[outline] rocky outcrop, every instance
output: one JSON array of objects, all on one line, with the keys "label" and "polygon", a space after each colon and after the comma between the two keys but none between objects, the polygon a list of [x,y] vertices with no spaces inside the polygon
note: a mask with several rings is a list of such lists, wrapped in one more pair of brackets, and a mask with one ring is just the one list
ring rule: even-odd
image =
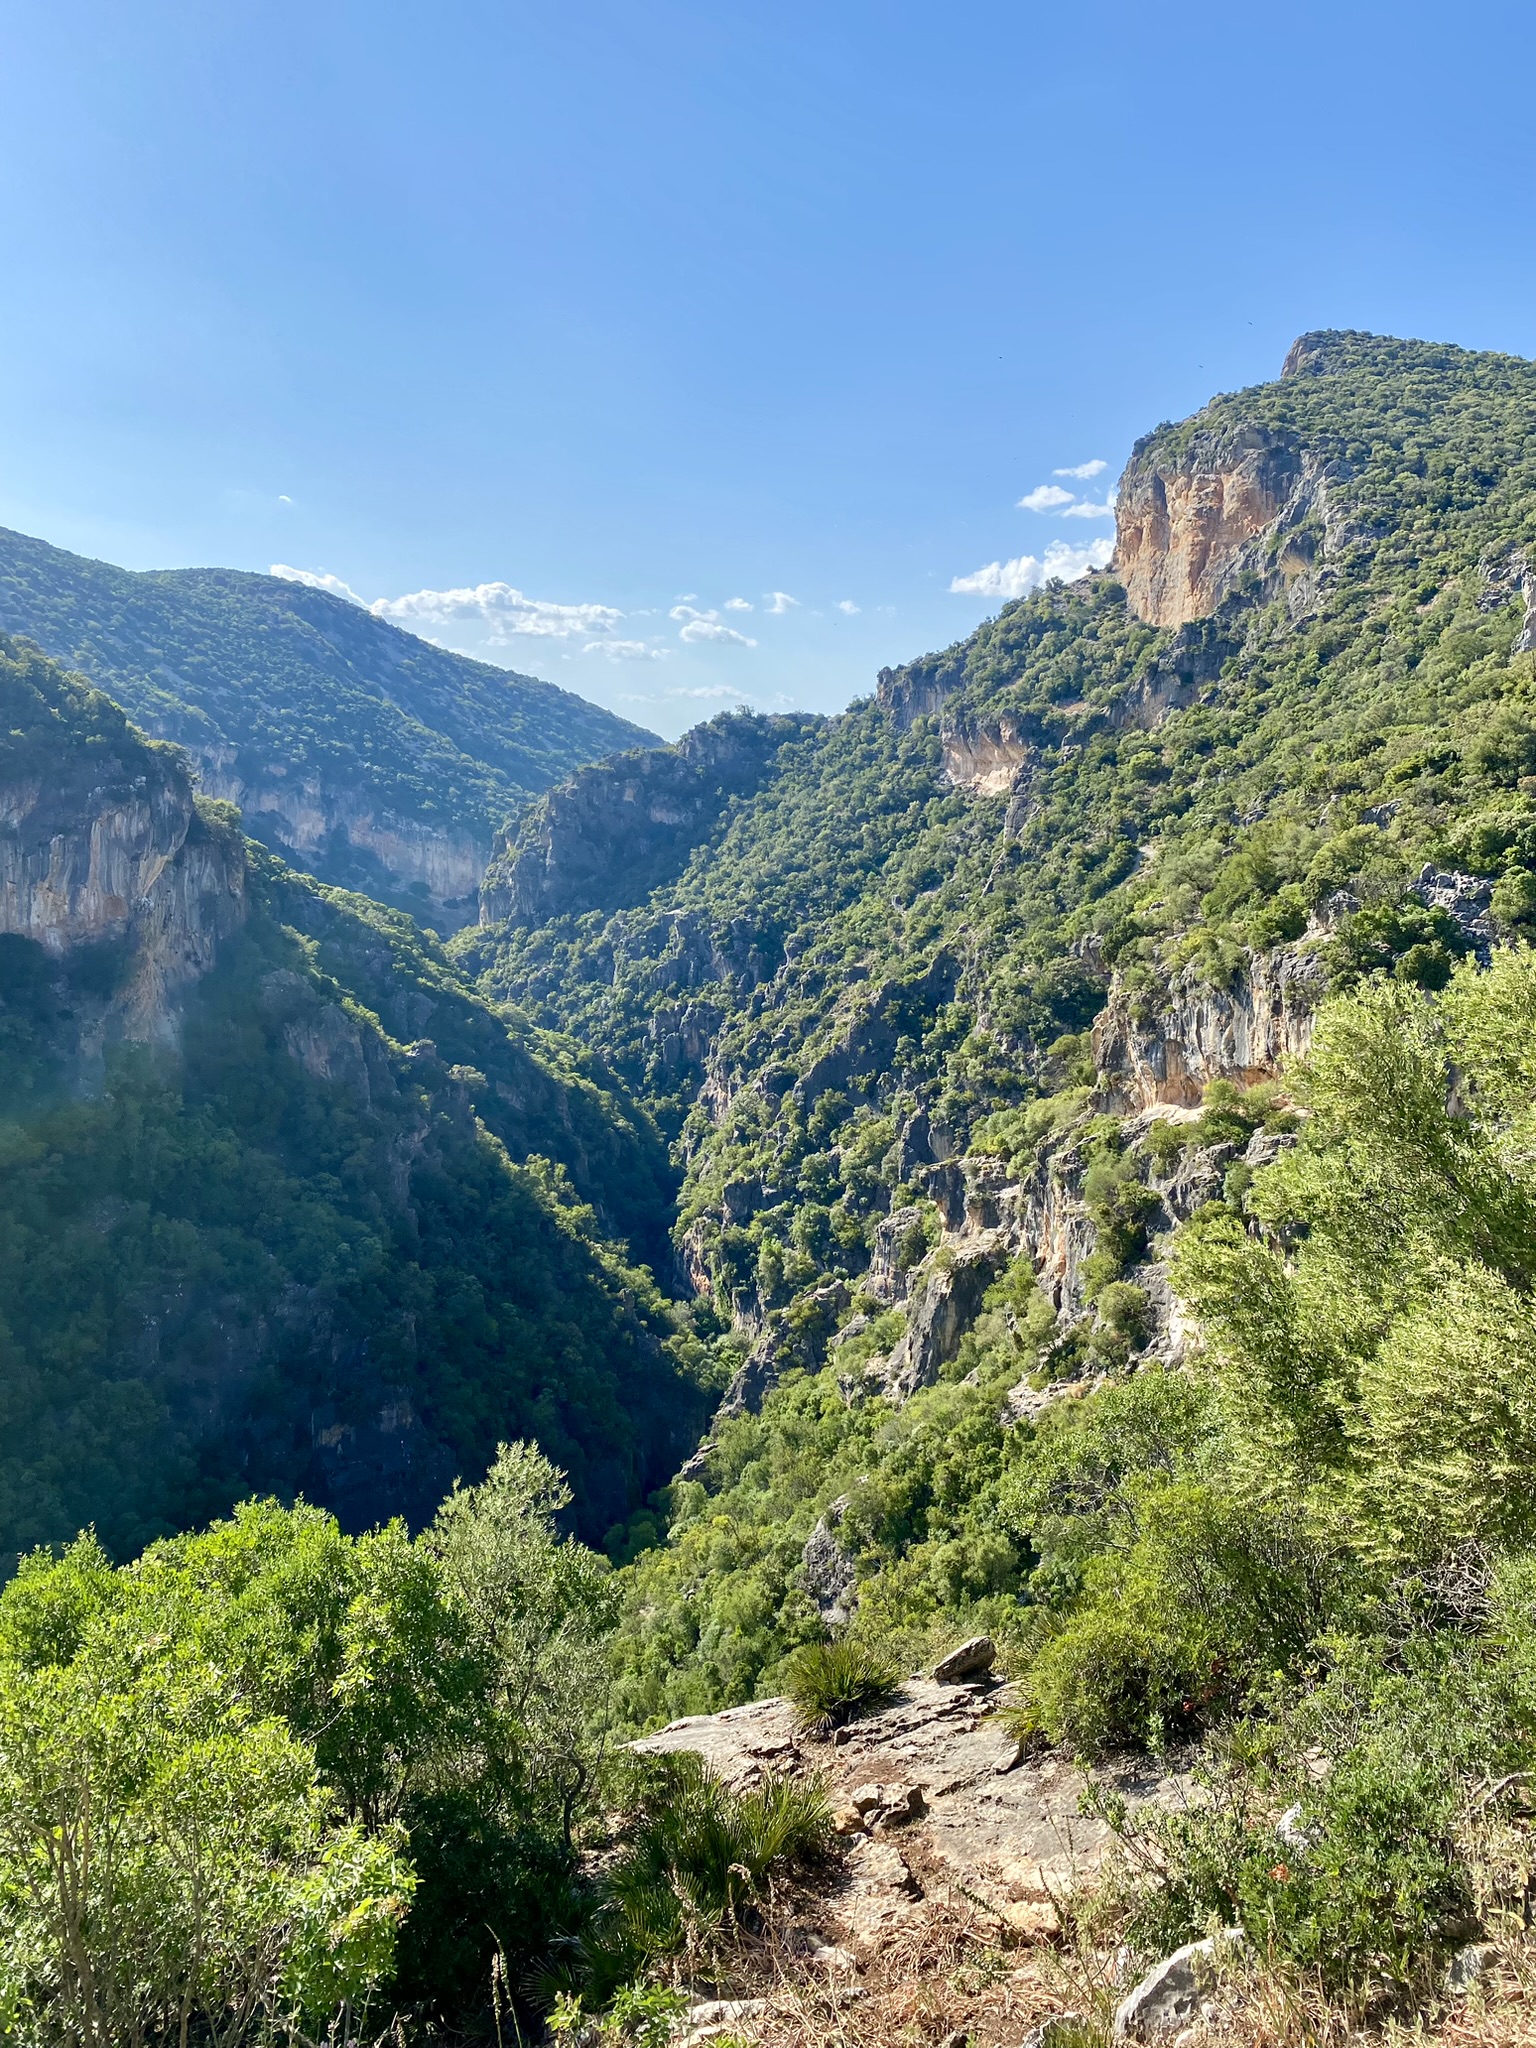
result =
[{"label": "rocky outcrop", "polygon": [[716,828],[731,801],[758,790],[782,747],[814,730],[822,721],[809,715],[765,716],[731,713],[693,730],[674,746],[621,754],[579,770],[538,801],[511,834],[500,841],[482,889],[481,923],[536,923],[556,916],[596,909],[615,910],[642,902],[649,892],[680,873],[690,853]]},{"label": "rocky outcrop", "polygon": [[951,783],[973,794],[985,796],[1005,794],[1017,786],[1021,770],[1033,765],[1039,748],[1022,734],[1015,721],[1004,718],[994,727],[966,726],[940,732],[944,771]]},{"label": "rocky outcrop", "polygon": [[[1094,1877],[1111,1837],[1105,1822],[1080,1810],[1084,1774],[1060,1757],[1025,1758],[996,1715],[1008,1691],[990,1680],[949,1682],[913,1677],[890,1707],[839,1729],[829,1743],[800,1732],[789,1700],[775,1699],[676,1722],[635,1746],[644,1755],[691,1750],[734,1789],[753,1789],[767,1776],[824,1777],[839,1820],[846,1814],[843,1859],[828,1869],[824,1905],[839,1940],[864,1957],[958,1899],[967,1899],[1003,1930],[1038,1933],[1055,1924],[1052,1902]],[[1106,1792],[1137,1804],[1176,1805],[1186,1794],[1185,1782],[1144,1762],[1126,1761],[1090,1773]]]},{"label": "rocky outcrop", "polygon": [[1113,569],[1124,585],[1132,612],[1152,625],[1173,628],[1210,616],[1247,576],[1274,571],[1294,577],[1313,567],[1318,543],[1305,527],[1320,507],[1325,488],[1322,469],[1289,438],[1251,424],[1213,430],[1199,429],[1174,445],[1158,435],[1139,442],[1121,479],[1116,508],[1117,535]]},{"label": "rocky outcrop", "polygon": [[1210,1080],[1227,1079],[1244,1086],[1274,1076],[1285,1062],[1305,1053],[1310,1043],[1314,1009],[1324,989],[1324,973],[1316,952],[1302,946],[1254,955],[1226,989],[1214,989],[1188,969],[1173,984],[1165,1004],[1152,1014],[1142,1014],[1117,983],[1093,1027],[1094,1059],[1104,1081],[1105,1107],[1126,1111],[1143,1110],[1155,1104],[1197,1104]]},{"label": "rocky outcrop", "polygon": [[920,1389],[937,1383],[942,1367],[957,1355],[962,1337],[980,1312],[983,1298],[1008,1260],[1009,1248],[1004,1233],[992,1231],[958,1249],[946,1246],[928,1266],[911,1295],[904,1332],[886,1358],[871,1361],[864,1374],[871,1387],[899,1405]]},{"label": "rocky outcrop", "polygon": [[835,1278],[795,1302],[789,1309],[773,1311],[732,1380],[720,1405],[720,1418],[760,1410],[763,1399],[790,1369],[816,1370],[839,1320],[849,1308],[850,1291],[844,1282]]},{"label": "rocky outcrop", "polygon": [[0,778],[0,931],[32,940],[63,963],[89,952],[113,962],[109,976],[94,975],[102,1001],[85,1004],[78,1020],[87,1037],[171,1042],[177,1031],[176,994],[212,966],[218,942],[244,918],[244,842],[231,827],[198,811],[185,767],[173,750],[147,746],[125,726],[117,734],[58,748],[30,769],[23,764]]},{"label": "rocky outcrop", "polygon": [[210,796],[239,806],[249,832],[298,865],[337,885],[355,887],[386,899],[402,891],[416,893],[418,914],[452,930],[475,920],[479,885],[492,853],[492,837],[449,822],[431,824],[382,807],[366,788],[347,788],[313,774],[294,775],[286,763],[274,759],[254,769],[227,746],[192,740],[185,749],[196,764],[199,787]]},{"label": "rocky outcrop", "polygon": [[856,1601],[857,1569],[854,1558],[842,1547],[838,1534],[850,1502],[846,1495],[832,1502],[815,1524],[803,1548],[800,1575],[803,1588],[828,1629],[846,1625]]}]

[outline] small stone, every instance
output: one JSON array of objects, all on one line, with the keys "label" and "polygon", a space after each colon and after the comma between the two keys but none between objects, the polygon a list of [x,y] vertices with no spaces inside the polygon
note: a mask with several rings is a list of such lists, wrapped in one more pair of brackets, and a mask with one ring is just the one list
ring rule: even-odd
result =
[{"label": "small stone", "polygon": [[685,2016],[685,2023],[691,2027],[723,2024],[743,2019],[762,2017],[767,2012],[768,2002],[765,1998],[746,1998],[742,1999],[720,1999],[700,2001],[689,2007]]},{"label": "small stone", "polygon": [[865,1825],[864,1815],[854,1804],[838,1805],[832,1809],[831,1820],[833,1829],[836,1834],[844,1836],[863,1833]]},{"label": "small stone", "polygon": [[1148,2040],[1180,2031],[1199,2017],[1203,1991],[1215,1974],[1218,1954],[1234,1954],[1247,1944],[1241,1928],[1229,1928],[1202,1941],[1184,1945],[1153,1968],[1123,2000],[1116,2013],[1113,2031],[1115,2041]]},{"label": "small stone", "polygon": [[923,1817],[927,1810],[925,1798],[920,1785],[888,1786],[882,1788],[882,1798],[876,1811],[878,1824],[882,1827],[899,1826]]},{"label": "small stone", "polygon": [[1307,1826],[1304,1820],[1304,1809],[1301,1802],[1296,1802],[1279,1817],[1275,1829],[1276,1836],[1285,1847],[1297,1853],[1303,1853],[1316,1845],[1317,1829]]},{"label": "small stone", "polygon": [[856,1974],[858,1965],[855,1958],[844,1948],[833,1945],[822,1945],[811,1951],[809,1960],[830,1974],[847,1975]]},{"label": "small stone", "polygon": [[1498,1953],[1496,1944],[1484,1942],[1472,1944],[1463,1948],[1452,1958],[1446,1974],[1446,1989],[1453,1995],[1461,1995],[1483,1980],[1496,1962]]},{"label": "small stone", "polygon": [[1048,1900],[1006,1902],[1001,1908],[1001,1917],[1014,1932],[1035,1939],[1053,1938],[1061,1933],[1061,1920],[1056,1906]]},{"label": "small stone", "polygon": [[865,1814],[884,1805],[886,1787],[875,1783],[866,1783],[853,1791],[850,1795],[850,1804],[861,1814]]},{"label": "small stone", "polygon": [[990,1671],[996,1660],[996,1645],[990,1637],[978,1636],[963,1642],[940,1659],[933,1668],[933,1677],[940,1682],[956,1683],[981,1676]]}]

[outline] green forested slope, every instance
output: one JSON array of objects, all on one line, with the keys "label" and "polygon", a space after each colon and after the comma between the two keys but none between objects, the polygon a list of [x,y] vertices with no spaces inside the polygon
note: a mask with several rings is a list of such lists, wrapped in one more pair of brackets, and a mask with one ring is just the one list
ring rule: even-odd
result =
[{"label": "green forested slope", "polygon": [[[254,1490],[309,1493],[361,1526],[394,1509],[422,1520],[457,1473],[479,1474],[498,1436],[537,1435],[570,1473],[582,1526],[599,1533],[663,1475],[688,1444],[698,1399],[685,1344],[639,1257],[658,1255],[671,1178],[649,1122],[581,1048],[487,1009],[408,919],[319,885],[242,841],[226,806],[193,804],[174,751],[141,739],[107,700],[14,645],[0,662],[0,775],[13,823],[0,839],[11,904],[30,900],[54,921],[0,938],[0,1415],[0,1550],[60,1539],[91,1522],[120,1554]],[[27,898],[27,877],[96,857],[113,818],[152,782],[188,834],[182,853],[211,837],[234,873],[244,866],[244,920],[218,938],[211,970],[166,996],[164,1016],[125,1032],[117,1006],[182,898],[77,944],[62,893]],[[28,851],[37,792],[49,813]]]},{"label": "green forested slope", "polygon": [[[1494,930],[1518,939],[1536,906],[1536,685],[1523,634],[1520,546],[1536,540],[1536,365],[1439,346],[1351,335],[1314,337],[1300,374],[1226,398],[1137,448],[1175,470],[1198,441],[1256,432],[1280,438],[1327,486],[1283,564],[1262,560],[1211,618],[1175,631],[1137,622],[1111,573],[1015,602],[963,644],[883,678],[880,696],[784,754],[770,783],[648,910],[465,937],[486,984],[604,1048],[680,1137],[686,1168],[678,1234],[725,1316],[779,1314],[791,1330],[831,1274],[848,1280],[846,1317],[878,1306],[858,1292],[882,1218],[913,1201],[938,1237],[928,1190],[943,1158],[977,1147],[1021,1167],[1062,1124],[1077,1129],[1098,1251],[1087,1287],[1102,1307],[1072,1336],[1031,1293],[1027,1258],[945,1376],[980,1367],[980,1387],[939,1386],[895,1413],[846,1399],[848,1371],[897,1335],[899,1314],[725,1429],[696,1480],[675,1491],[673,1540],[638,1566],[635,1713],[698,1708],[769,1683],[786,1647],[824,1627],[804,1591],[800,1549],[823,1507],[854,1492],[849,1538],[874,1611],[919,1622],[1026,1594],[1035,1560],[1027,1537],[999,1526],[992,1486],[1026,1432],[1000,1422],[997,1392],[1052,1346],[1123,1358],[1141,1314],[1123,1279],[1145,1249],[1146,1180],[1169,1159],[1090,1125],[1093,1063],[1086,1029],[1111,983],[1153,1025],[1177,987],[1191,1000],[1234,984],[1250,955],[1313,931],[1327,981],[1342,991],[1373,972],[1433,990],[1472,943],[1464,925],[1414,892],[1426,860],[1490,884]],[[945,761],[978,736],[1006,739],[1019,766],[1010,792],[990,797],[952,783]],[[686,1004],[713,1027],[699,1058],[665,1061],[668,1029]],[[1235,1100],[1225,1114],[1241,1143],[1273,1110]]]},{"label": "green forested slope", "polygon": [[[148,731],[189,748],[215,775],[216,792],[235,781],[277,799],[307,790],[310,807],[384,812],[429,831],[453,828],[485,844],[522,802],[583,762],[653,737],[569,691],[438,648],[331,594],[284,579],[222,569],[131,572],[65,552],[26,535],[0,530],[0,630],[25,636],[99,685]],[[368,867],[344,841],[314,850],[309,863],[332,880],[360,876],[389,889],[390,865]],[[294,821],[251,803],[247,826],[292,847]]]}]

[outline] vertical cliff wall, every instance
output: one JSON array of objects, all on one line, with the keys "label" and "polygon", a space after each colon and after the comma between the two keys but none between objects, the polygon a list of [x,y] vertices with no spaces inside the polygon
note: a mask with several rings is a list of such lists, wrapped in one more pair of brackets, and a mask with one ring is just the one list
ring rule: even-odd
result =
[{"label": "vertical cliff wall", "polygon": [[0,933],[34,942],[50,959],[77,967],[86,954],[97,964],[85,977],[93,993],[78,1016],[84,1039],[167,1042],[176,1036],[176,994],[211,967],[219,940],[237,927],[244,915],[245,859],[242,835],[213,811],[199,811],[185,762],[175,750],[144,741],[113,704],[23,646],[0,642],[0,867]]}]

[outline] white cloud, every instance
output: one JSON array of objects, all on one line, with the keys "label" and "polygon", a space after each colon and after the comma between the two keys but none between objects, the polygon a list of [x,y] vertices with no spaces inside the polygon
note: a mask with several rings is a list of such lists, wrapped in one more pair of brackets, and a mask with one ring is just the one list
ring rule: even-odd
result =
[{"label": "white cloud", "polygon": [[277,502],[283,505],[291,505],[293,501],[290,495],[284,494],[278,494]]},{"label": "white cloud", "polygon": [[1115,508],[1112,502],[1097,503],[1084,500],[1069,505],[1059,516],[1066,518],[1087,518],[1091,519],[1114,518]]},{"label": "white cloud", "polygon": [[495,582],[447,591],[423,590],[397,598],[379,600],[370,607],[375,615],[431,638],[433,630],[471,622],[486,629],[490,644],[504,644],[516,635],[560,639],[609,632],[624,615],[616,608],[594,603],[564,604],[530,598],[505,582]]},{"label": "white cloud", "polygon": [[681,625],[679,640],[688,644],[703,642],[736,644],[747,647],[756,647],[757,641],[719,622],[719,613],[713,609],[702,612],[685,603],[679,602],[672,607],[669,616]]},{"label": "white cloud", "polygon": [[787,612],[790,608],[798,606],[799,601],[788,593],[776,590],[765,594],[765,608],[771,614],[778,615]]},{"label": "white cloud", "polygon": [[368,609],[367,601],[339,578],[326,572],[315,572],[281,564],[271,564],[269,570],[270,575],[281,579],[293,581],[307,587],[323,590]]},{"label": "white cloud", "polygon": [[1073,493],[1053,484],[1041,484],[1034,488],[1018,501],[1018,507],[1037,513],[1049,512],[1072,504],[1074,499]]},{"label": "white cloud", "polygon": [[1081,464],[1054,469],[1053,475],[1071,477],[1082,480],[1088,480],[1098,476],[1109,466],[1104,459],[1094,459]]},{"label": "white cloud", "polygon": [[1078,548],[1059,541],[1049,545],[1042,560],[1028,554],[1005,562],[994,561],[967,576],[954,578],[949,587],[951,593],[1007,599],[1020,598],[1050,579],[1073,581],[1089,569],[1105,566],[1113,551],[1113,543],[1105,536]]},{"label": "white cloud", "polygon": [[837,601],[837,609],[847,615],[856,615],[861,611],[861,607],[852,600],[845,599]]},{"label": "white cloud", "polygon": [[718,622],[701,617],[689,622],[683,626],[679,635],[680,640],[690,644],[699,642],[730,643],[750,648],[757,645],[756,640]]},{"label": "white cloud", "polygon": [[728,699],[744,705],[750,702],[739,689],[733,686],[716,685],[712,686],[687,687],[681,686],[669,688],[664,694],[670,698],[705,700]]},{"label": "white cloud", "polygon": [[733,597],[725,601],[724,609],[728,611],[752,611],[754,608],[751,602],[740,597]]},{"label": "white cloud", "polygon": [[589,641],[581,649],[582,654],[602,654],[613,660],[665,659],[670,650],[663,647],[652,646],[643,640],[629,639],[605,639]]}]

